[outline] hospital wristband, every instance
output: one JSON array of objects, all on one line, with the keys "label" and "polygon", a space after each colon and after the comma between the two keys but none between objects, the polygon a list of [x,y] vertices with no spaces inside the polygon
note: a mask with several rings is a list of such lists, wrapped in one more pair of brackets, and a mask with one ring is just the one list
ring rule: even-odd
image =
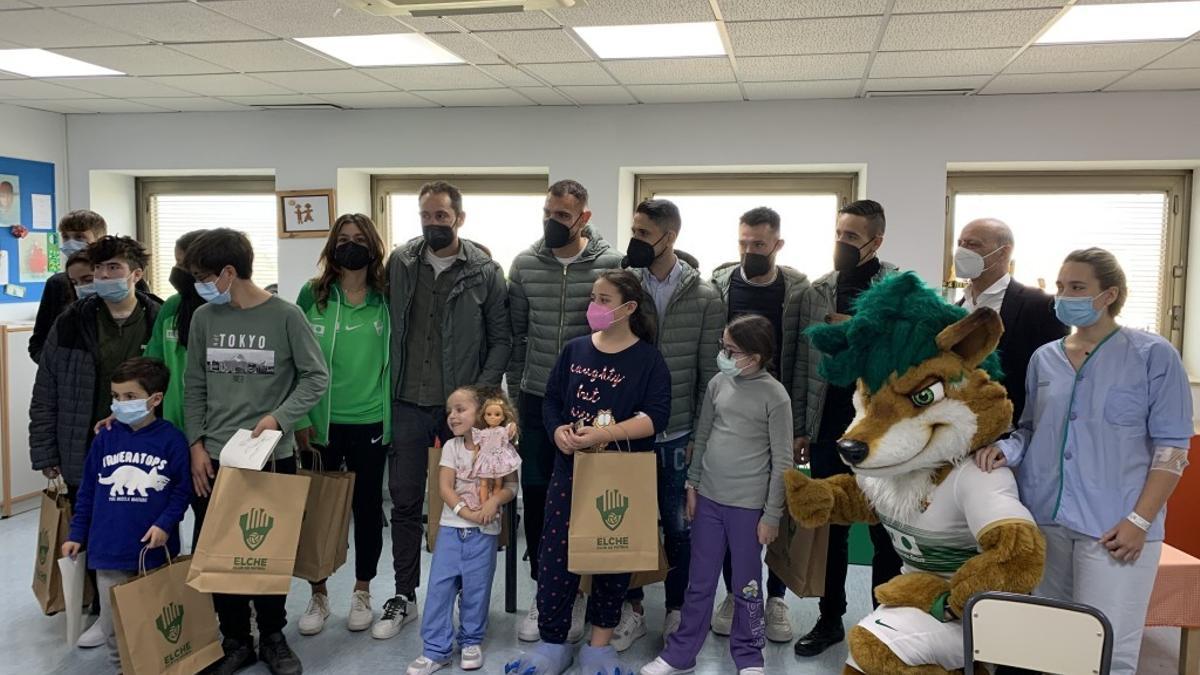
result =
[{"label": "hospital wristband", "polygon": [[465,501],[460,501],[453,509],[454,516],[458,516],[463,508],[467,506]]},{"label": "hospital wristband", "polygon": [[1131,512],[1126,518],[1126,520],[1134,525],[1144,532],[1148,532],[1151,526],[1151,521],[1147,520],[1135,512]]}]

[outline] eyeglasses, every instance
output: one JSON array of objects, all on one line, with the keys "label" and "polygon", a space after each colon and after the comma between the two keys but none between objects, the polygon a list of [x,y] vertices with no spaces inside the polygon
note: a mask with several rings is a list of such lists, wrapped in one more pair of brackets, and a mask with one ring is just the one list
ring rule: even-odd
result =
[{"label": "eyeglasses", "polygon": [[746,355],[746,352],[729,348],[723,341],[719,341],[718,346],[719,350],[726,358],[730,358],[736,360]]}]

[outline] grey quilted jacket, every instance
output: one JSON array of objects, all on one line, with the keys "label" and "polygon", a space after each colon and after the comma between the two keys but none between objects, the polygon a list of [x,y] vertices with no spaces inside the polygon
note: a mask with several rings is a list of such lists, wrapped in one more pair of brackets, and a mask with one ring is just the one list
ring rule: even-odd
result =
[{"label": "grey quilted jacket", "polygon": [[510,394],[515,397],[517,389],[536,396],[544,396],[547,380],[560,351],[568,340],[590,333],[586,313],[592,285],[600,271],[619,267],[622,255],[614,249],[589,226],[582,235],[589,241],[578,259],[564,268],[541,239],[515,258],[510,269],[508,281],[513,347],[507,370],[507,378]]},{"label": "grey quilted jacket", "polygon": [[[795,435],[800,436],[804,426],[803,406],[796,405],[796,401],[803,400],[803,391],[795,391],[793,376],[797,345],[800,333],[809,324],[801,321],[801,302],[810,285],[806,275],[791,267],[779,265],[778,269],[783,273],[785,281],[785,303],[782,319],[783,323],[781,357],[779,367],[781,382],[792,395],[793,423]],[[730,282],[732,275],[741,263],[731,262],[714,269],[712,281],[719,291],[723,300],[728,307]]]},{"label": "grey quilted jacket", "polygon": [[[48,334],[41,353],[30,405],[29,443],[32,468],[36,470],[58,466],[66,482],[74,487],[80,484],[85,460],[92,438],[93,412],[99,352],[97,321],[101,300],[93,296],[70,305],[56,321]],[[146,335],[150,336],[160,305],[152,296],[138,292],[136,297],[145,309]]]},{"label": "grey quilted jacket", "polygon": [[[699,416],[701,397],[705,394],[709,381],[717,372],[716,357],[726,318],[725,305],[721,295],[711,283],[702,279],[699,273],[685,261],[680,260],[682,273],[679,284],[668,301],[665,316],[659,318],[654,302],[647,299],[645,309],[656,325],[656,343],[669,368],[671,377],[671,406],[667,434],[691,430]],[[632,272],[644,283],[649,270],[633,267]]]},{"label": "grey quilted jacket", "polygon": [[[798,352],[793,373],[793,409],[800,412],[800,435],[816,439],[819,430],[828,383],[817,371],[822,354],[812,346],[807,337],[801,333],[797,347]],[[827,315],[836,310],[837,271],[833,271],[823,276],[811,285],[802,302],[801,325],[806,326],[825,322]],[[881,270],[872,278],[872,284],[899,269],[892,263],[881,261]]]}]

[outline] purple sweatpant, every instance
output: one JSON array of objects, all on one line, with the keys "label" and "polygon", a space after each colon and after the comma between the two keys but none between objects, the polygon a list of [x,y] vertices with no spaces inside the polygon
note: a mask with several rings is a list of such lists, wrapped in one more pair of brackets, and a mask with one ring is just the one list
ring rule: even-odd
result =
[{"label": "purple sweatpant", "polygon": [[697,494],[696,512],[691,527],[691,556],[689,579],[679,629],[670,636],[660,657],[677,670],[692,668],[710,630],[715,594],[727,549],[731,554],[735,608],[730,641],[730,652],[737,668],[763,667],[764,663],[762,652],[765,642],[764,595],[761,582],[762,566],[762,548],[757,539],[757,528],[763,510],[725,506]]}]

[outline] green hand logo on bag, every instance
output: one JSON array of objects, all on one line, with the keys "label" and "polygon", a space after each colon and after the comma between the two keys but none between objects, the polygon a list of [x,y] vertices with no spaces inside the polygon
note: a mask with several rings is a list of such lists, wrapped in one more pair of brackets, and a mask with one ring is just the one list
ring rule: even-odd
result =
[{"label": "green hand logo on bag", "polygon": [[602,518],[604,525],[611,531],[615,531],[622,523],[630,503],[629,498],[622,496],[619,490],[607,490],[603,495],[596,498],[596,507]]},{"label": "green hand logo on bag", "polygon": [[37,551],[38,549],[38,567],[42,566],[46,564],[48,551],[49,551],[48,534],[48,530],[42,529],[39,533]]},{"label": "green hand logo on bag", "polygon": [[175,603],[170,603],[162,608],[160,616],[156,618],[155,623],[157,629],[166,641],[172,644],[176,644],[181,637],[184,617],[184,607]]},{"label": "green hand logo on bag", "polygon": [[239,521],[244,543],[251,551],[255,550],[263,544],[274,524],[274,518],[266,513],[264,509],[252,508],[249,512],[241,514]]}]

